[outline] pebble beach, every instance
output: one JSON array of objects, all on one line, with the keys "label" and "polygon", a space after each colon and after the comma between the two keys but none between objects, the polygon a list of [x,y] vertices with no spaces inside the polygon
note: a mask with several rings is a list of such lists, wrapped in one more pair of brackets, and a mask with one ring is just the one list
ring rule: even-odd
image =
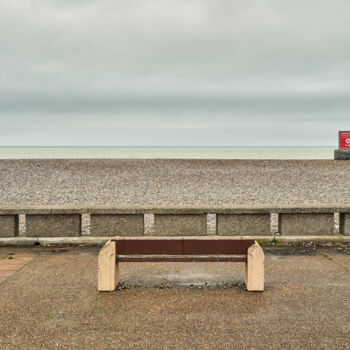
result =
[{"label": "pebble beach", "polygon": [[24,160],[0,160],[0,205],[126,205],[173,206],[184,205],[188,206],[243,205],[333,205],[350,204],[350,162],[329,160],[202,160],[140,159],[136,160],[116,159],[87,159],[83,160],[57,159],[26,159]]}]

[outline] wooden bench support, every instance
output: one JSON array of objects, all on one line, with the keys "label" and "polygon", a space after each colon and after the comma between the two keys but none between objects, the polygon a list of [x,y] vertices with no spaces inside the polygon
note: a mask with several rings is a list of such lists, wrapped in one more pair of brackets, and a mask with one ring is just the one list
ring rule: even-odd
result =
[{"label": "wooden bench support", "polygon": [[98,258],[98,291],[114,291],[119,282],[119,265],[116,261],[116,242],[108,241],[102,249],[100,250]]},{"label": "wooden bench support", "polygon": [[264,253],[262,249],[259,244],[255,242],[253,245],[248,248],[245,275],[245,280],[246,286],[248,291],[264,291]]}]

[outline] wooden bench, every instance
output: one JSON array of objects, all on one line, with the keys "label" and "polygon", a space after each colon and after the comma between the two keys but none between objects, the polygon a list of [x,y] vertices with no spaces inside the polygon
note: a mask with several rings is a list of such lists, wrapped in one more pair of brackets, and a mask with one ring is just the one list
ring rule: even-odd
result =
[{"label": "wooden bench", "polygon": [[245,282],[248,291],[264,291],[264,254],[262,249],[256,241],[252,237],[202,236],[200,237],[115,237],[106,243],[104,247],[100,250],[98,258],[98,291],[114,291],[119,282],[119,262],[245,262],[246,267],[245,272]]}]

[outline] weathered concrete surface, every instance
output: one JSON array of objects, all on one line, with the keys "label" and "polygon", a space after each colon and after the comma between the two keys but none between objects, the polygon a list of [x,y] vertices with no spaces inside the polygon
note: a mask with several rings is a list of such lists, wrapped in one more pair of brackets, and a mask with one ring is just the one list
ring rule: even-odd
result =
[{"label": "weathered concrete surface", "polygon": [[341,150],[337,149],[339,150],[335,150],[334,155],[334,159],[337,160],[350,160],[350,150]]},{"label": "weathered concrete surface", "polygon": [[155,235],[168,236],[184,236],[207,235],[207,215],[203,214],[204,215],[166,215],[156,214],[154,217],[154,227]]},{"label": "weathered concrete surface", "polygon": [[[35,259],[0,284],[0,349],[62,349],[66,348],[83,349],[194,349],[318,349],[349,349],[350,275],[339,266],[321,255],[309,256],[265,254],[265,293],[247,293],[244,289],[244,263],[145,264],[141,263],[124,264],[121,270],[121,281],[131,287],[111,293],[98,293],[97,288],[97,259],[98,249],[32,249],[37,255]],[[330,257],[350,264],[350,256],[327,252]],[[209,283],[210,287],[204,287],[204,283]],[[165,289],[159,288],[163,282]]]},{"label": "weathered concrete surface", "polygon": [[144,219],[143,215],[122,215],[104,214],[99,215],[90,215],[90,234],[93,236],[133,236],[143,235],[144,229]]},{"label": "weathered concrete surface", "polygon": [[0,250],[0,283],[6,280],[10,276],[32,260],[35,255],[28,250],[24,249],[17,249],[15,255],[11,249],[4,248]]},{"label": "weathered concrete surface", "polygon": [[298,214],[283,214],[285,213],[279,215],[279,232],[283,235],[288,235],[292,236],[297,235],[332,235],[334,232],[334,213],[310,214],[306,213]]},{"label": "weathered concrete surface", "polygon": [[116,287],[119,282],[119,265],[116,261],[116,242],[108,241],[101,249],[98,256],[98,291],[114,291]]},{"label": "weathered concrete surface", "polygon": [[167,204],[162,206],[146,205],[129,205],[125,206],[113,205],[45,205],[6,205],[0,205],[0,215],[35,214],[108,214],[121,215],[165,214],[205,214],[209,213],[226,214],[254,214],[287,213],[324,213],[345,212],[350,213],[350,205],[333,205],[329,204],[309,205],[266,205],[262,204],[258,205],[180,205],[173,205]]},{"label": "weathered concrete surface", "polygon": [[340,213],[340,220],[339,229],[339,233],[345,235],[350,235],[350,213]]},{"label": "weathered concrete surface", "polygon": [[237,214],[233,215],[225,214],[217,214],[217,234],[220,235],[271,235],[271,231],[270,214],[243,214],[241,215]]},{"label": "weathered concrete surface", "polygon": [[245,273],[245,279],[246,287],[248,291],[264,291],[264,254],[263,250],[256,241],[255,244],[249,247],[247,254],[247,259]]},{"label": "weathered concrete surface", "polygon": [[0,237],[13,237],[17,235],[18,233],[18,215],[0,215]]},{"label": "weathered concrete surface", "polygon": [[68,215],[64,214],[42,215],[26,215],[26,235],[29,237],[60,237],[79,236],[81,231],[81,215],[76,214]]},{"label": "weathered concrete surface", "polygon": [[[326,258],[330,259],[330,261],[336,264],[337,264],[338,267],[342,269],[346,272],[350,273],[350,260],[347,255],[335,255],[331,254],[330,256],[328,253]],[[338,282],[341,283],[341,281]]]}]

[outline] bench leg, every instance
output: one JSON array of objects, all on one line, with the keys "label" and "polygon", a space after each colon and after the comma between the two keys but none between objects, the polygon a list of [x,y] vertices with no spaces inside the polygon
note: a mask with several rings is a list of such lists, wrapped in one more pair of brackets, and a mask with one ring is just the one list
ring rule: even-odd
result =
[{"label": "bench leg", "polygon": [[262,249],[256,241],[253,245],[248,248],[246,267],[245,276],[245,280],[246,286],[248,291],[264,291],[264,253]]},{"label": "bench leg", "polygon": [[115,291],[116,287],[119,282],[119,268],[116,262],[116,242],[108,241],[105,245],[100,251],[98,257],[98,291]]}]

